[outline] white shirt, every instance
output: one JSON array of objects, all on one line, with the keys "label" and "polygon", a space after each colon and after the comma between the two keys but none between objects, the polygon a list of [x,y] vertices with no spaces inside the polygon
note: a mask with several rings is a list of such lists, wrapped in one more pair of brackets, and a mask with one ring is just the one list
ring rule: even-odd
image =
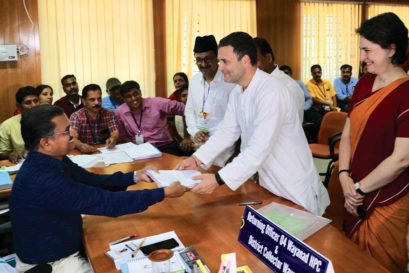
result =
[{"label": "white shirt", "polygon": [[[195,74],[189,82],[189,89],[187,102],[185,108],[185,116],[188,134],[193,137],[198,132],[200,127],[205,127],[211,136],[215,133],[221,121],[223,120],[231,92],[236,85],[231,83],[227,83],[224,81],[223,74],[218,70],[213,80],[208,84],[204,79],[202,73]],[[219,166],[223,166],[233,153],[234,151],[233,143],[232,146],[227,148],[214,163]],[[207,114],[207,118],[203,119],[202,111]]]},{"label": "white shirt", "polygon": [[305,103],[304,92],[300,87],[297,82],[290,77],[278,68],[278,65],[276,65],[276,68],[272,71],[271,75],[272,75],[280,79],[282,84],[285,85],[290,92],[290,94],[296,106],[301,123],[303,122],[304,112],[304,105]]},{"label": "white shirt", "polygon": [[311,152],[306,139],[294,104],[289,90],[276,78],[258,69],[245,91],[238,85],[231,94],[225,117],[218,130],[195,154],[206,166],[220,151],[229,146],[241,136],[242,145],[241,152],[234,160],[219,171],[221,177],[231,189],[235,190],[255,173],[258,171],[260,179],[260,185],[276,195],[282,197],[302,206],[315,214],[322,215],[329,202],[328,193],[320,181],[314,165]]}]

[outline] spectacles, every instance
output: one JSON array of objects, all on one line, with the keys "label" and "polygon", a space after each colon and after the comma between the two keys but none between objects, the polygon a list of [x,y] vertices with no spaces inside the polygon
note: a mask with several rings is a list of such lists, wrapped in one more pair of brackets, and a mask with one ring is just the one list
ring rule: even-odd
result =
[{"label": "spectacles", "polygon": [[65,131],[61,132],[58,133],[54,132],[53,136],[58,135],[62,135],[69,136],[70,134],[70,128],[68,127]]},{"label": "spectacles", "polygon": [[201,58],[197,57],[196,59],[195,57],[195,63],[198,64],[205,62],[203,63],[208,64],[215,60],[217,58],[211,57],[207,57]]}]

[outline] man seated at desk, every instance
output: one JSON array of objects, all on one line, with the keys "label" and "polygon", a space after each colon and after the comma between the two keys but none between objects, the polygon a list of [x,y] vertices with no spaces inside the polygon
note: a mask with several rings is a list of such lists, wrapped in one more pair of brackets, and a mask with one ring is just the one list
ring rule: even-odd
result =
[{"label": "man seated at desk", "polygon": [[70,118],[70,133],[74,138],[75,147],[83,153],[92,153],[97,151],[96,147],[90,145],[101,144],[106,144],[108,148],[113,148],[116,144],[119,137],[119,133],[116,122],[114,113],[101,107],[102,93],[100,86],[96,84],[89,84],[82,89],[82,104],[85,106],[72,114]]},{"label": "man seated at desk", "polygon": [[[0,159],[7,159],[16,164],[20,159],[24,157],[25,153],[24,141],[21,135],[21,125],[20,127],[21,114],[19,114],[10,118],[3,122],[0,126]],[[16,106],[20,113],[24,113],[26,111],[39,104],[38,93],[34,87],[30,86],[26,86],[19,89],[16,94]]]},{"label": "man seated at desk", "polygon": [[185,155],[177,142],[173,139],[169,131],[168,120],[168,115],[183,115],[185,106],[182,102],[157,97],[151,98],[143,98],[139,84],[135,81],[127,81],[121,85],[120,91],[125,103],[116,109],[115,113],[119,126],[121,137],[124,141],[131,141],[137,144],[148,142],[157,147],[160,151],[176,155]]},{"label": "man seated at desk", "polygon": [[73,147],[73,143],[69,134],[69,120],[61,108],[49,105],[41,105],[24,113],[21,122],[22,137],[29,152],[27,157],[17,175],[13,185],[10,201],[11,218],[13,233],[13,242],[17,256],[16,263],[16,272],[23,272],[39,264],[49,263],[53,268],[53,272],[92,272],[90,266],[86,260],[80,253],[82,246],[82,214],[101,215],[113,217],[144,211],[150,206],[161,201],[166,197],[178,197],[184,194],[186,189],[177,182],[168,187],[135,191],[122,191],[127,187],[139,181],[149,181],[143,171],[125,173],[117,172],[111,175],[99,175],[91,173],[73,163],[66,155]]}]

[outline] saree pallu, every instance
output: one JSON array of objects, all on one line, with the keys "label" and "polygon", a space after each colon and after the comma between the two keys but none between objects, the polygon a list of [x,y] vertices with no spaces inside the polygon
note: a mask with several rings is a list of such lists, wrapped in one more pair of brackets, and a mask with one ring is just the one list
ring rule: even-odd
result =
[{"label": "saree pallu", "polygon": [[[354,91],[358,93],[352,101],[352,106],[349,113],[350,118],[351,152],[352,157],[350,166],[352,179],[356,182],[361,181],[385,159],[392,154],[396,137],[409,137],[409,77],[402,78],[375,92],[370,92],[376,75],[369,75],[360,83]],[[409,169],[406,169],[392,182],[370,193],[365,196],[363,205],[366,211],[365,220],[345,212],[344,229],[347,235],[393,272],[406,272],[407,255],[406,246],[406,233],[409,220]]]}]

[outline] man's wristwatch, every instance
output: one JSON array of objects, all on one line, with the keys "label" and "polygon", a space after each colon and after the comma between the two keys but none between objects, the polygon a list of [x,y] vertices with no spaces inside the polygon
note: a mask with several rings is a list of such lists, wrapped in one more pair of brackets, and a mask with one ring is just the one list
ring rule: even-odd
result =
[{"label": "man's wristwatch", "polygon": [[139,173],[136,171],[135,170],[133,176],[135,185],[137,183],[139,179],[137,175]]},{"label": "man's wristwatch", "polygon": [[221,177],[218,172],[216,174],[215,172],[215,177],[218,184],[220,186],[224,184],[225,184],[225,183]]},{"label": "man's wristwatch", "polygon": [[361,190],[361,184],[362,183],[358,182],[354,184],[355,188],[355,191],[361,195],[366,195],[366,193]]}]

